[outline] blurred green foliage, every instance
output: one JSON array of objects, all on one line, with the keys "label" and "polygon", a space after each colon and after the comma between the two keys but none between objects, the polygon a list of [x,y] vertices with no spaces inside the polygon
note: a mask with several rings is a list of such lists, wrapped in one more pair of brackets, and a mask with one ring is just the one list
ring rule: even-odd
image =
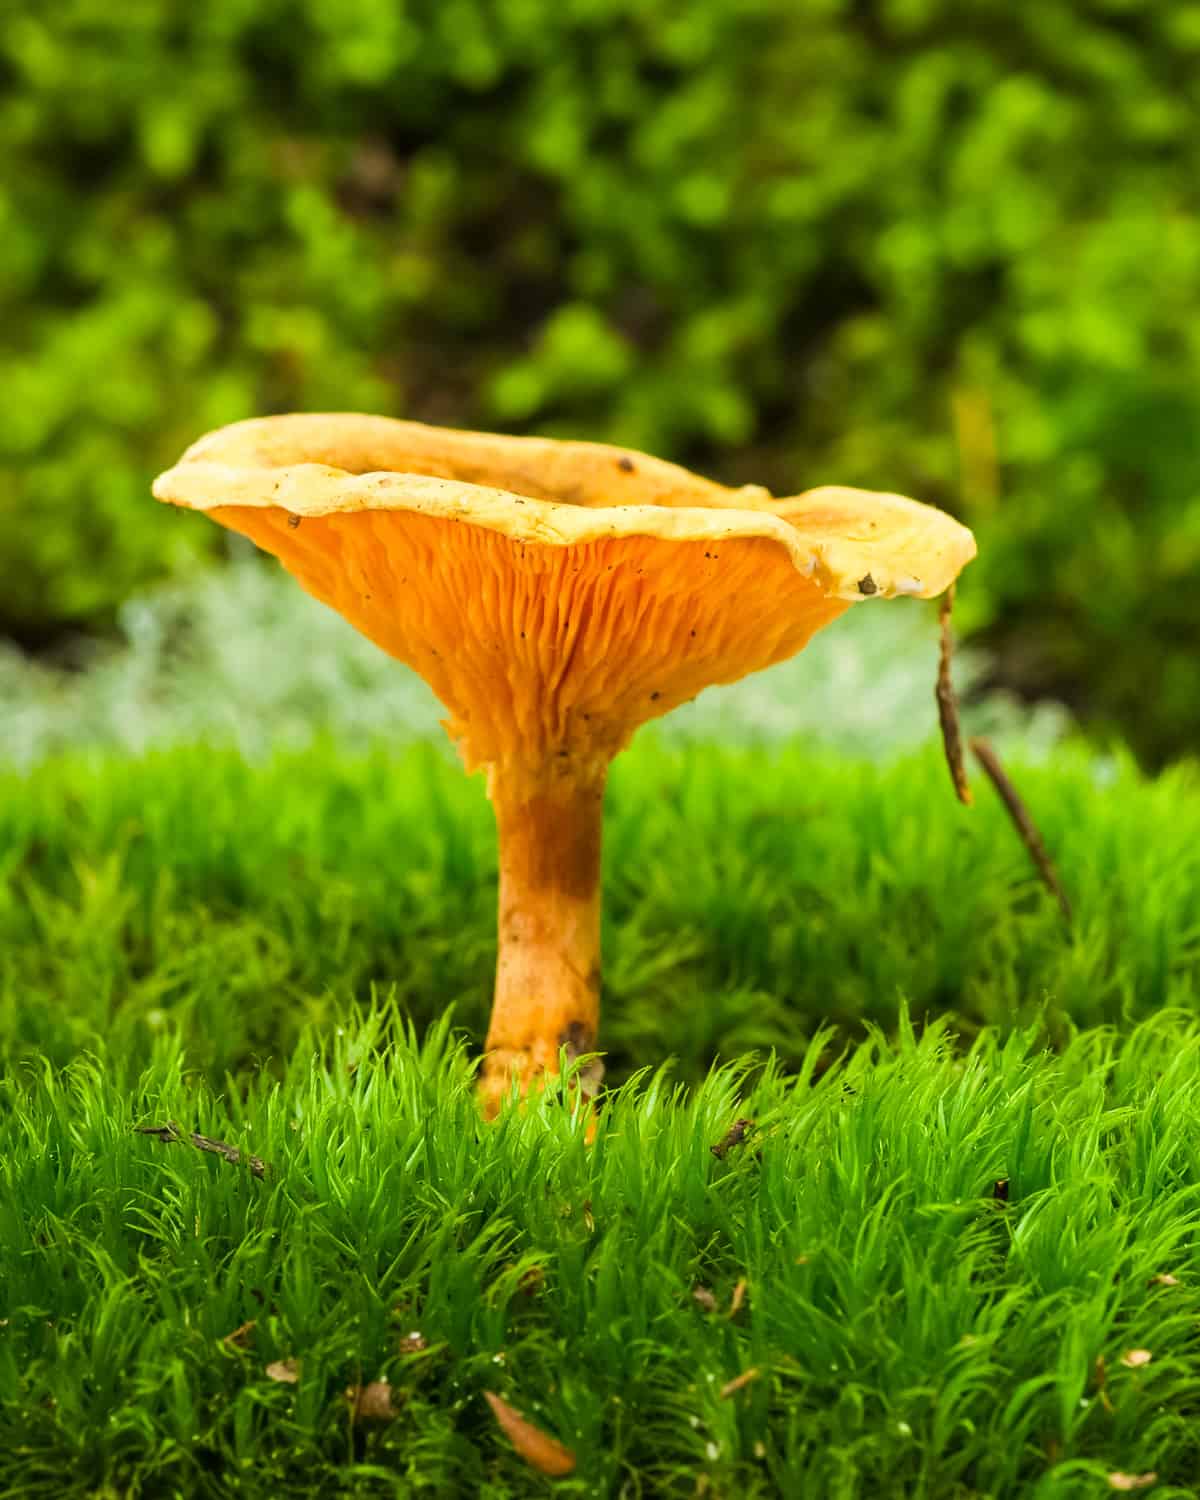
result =
[{"label": "blurred green foliage", "polygon": [[979,531],[983,552],[963,594],[964,621],[993,645],[1005,681],[1063,695],[1102,725],[1120,723],[1149,760],[1186,750],[1200,738],[1200,220],[1200,3],[1166,0],[673,0],[126,0],[9,1],[0,39],[0,628],[33,643],[74,622],[103,621],[130,589],[220,543],[205,525],[152,504],[148,478],[202,430],[243,415],[294,408],[362,408],[445,422],[610,438],[786,492],[831,480],[907,491],[961,513]]}]

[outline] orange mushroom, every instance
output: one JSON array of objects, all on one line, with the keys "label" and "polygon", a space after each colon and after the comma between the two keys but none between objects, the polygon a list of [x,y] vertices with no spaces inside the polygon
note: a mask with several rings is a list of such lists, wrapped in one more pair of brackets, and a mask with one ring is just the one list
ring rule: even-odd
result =
[{"label": "orange mushroom", "polygon": [[469,770],[485,769],[499,837],[499,943],[495,993],[480,1087],[485,1111],[494,1114],[515,1076],[523,1091],[596,1043],[600,992],[600,877],[602,804],[609,763],[643,722],[668,712],[711,684],[728,683],[791,656],[855,601],[904,594],[931,598],[947,588],[976,551],[971,533],[940,511],[897,496],[827,486],[779,501],[757,486],[730,490],[659,459],[602,445],[458,432],[376,417],[341,414],[280,416],[237,423],[203,437],[153,485],[157,499],[206,512],[275,555],[306,589],[424,677],[450,712],[444,724]]}]

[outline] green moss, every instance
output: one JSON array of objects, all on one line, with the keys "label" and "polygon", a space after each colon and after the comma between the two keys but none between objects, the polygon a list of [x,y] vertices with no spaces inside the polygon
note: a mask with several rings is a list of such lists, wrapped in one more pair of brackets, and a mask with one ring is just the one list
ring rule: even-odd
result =
[{"label": "green moss", "polygon": [[[1158,1473],[1160,1494],[1185,1496],[1196,1470],[1200,1021],[1197,780],[1182,769],[1155,782],[1073,753],[1015,772],[1076,905],[1068,934],[988,791],[961,810],[934,753],[875,767],[801,749],[668,751],[647,741],[616,764],[606,829],[606,1015],[610,1083],[595,1144],[558,1096],[489,1128],[478,1120],[470,1083],[494,962],[495,847],[484,789],[428,747],[351,757],[323,744],[252,766],[227,750],[77,755],[0,779],[0,1491],[23,1496],[540,1495],[546,1482],[517,1460],[489,1417],[482,1392],[495,1391],[576,1452],[571,1494],[981,1498],[1092,1497],[1113,1473]],[[265,1175],[139,1130],[171,1121],[264,1160]],[[354,1427],[343,1391],[376,1378],[392,1382],[395,1421]],[[712,1154],[739,1116],[756,1122],[745,1144]],[[299,1359],[298,1384],[271,1379],[268,1364]]]},{"label": "green moss", "polygon": [[[835,1022],[857,1036],[866,1021],[892,1027],[901,998],[918,1018],[952,1012],[964,1028],[1045,1018],[1054,1036],[1065,1027],[1147,1017],[1167,1006],[1200,1011],[1200,940],[1194,895],[1200,880],[1200,800],[1188,771],[1145,783],[1128,766],[1104,766],[1077,754],[1015,773],[1069,890],[1077,920],[1067,933],[990,790],[981,781],[974,810],[959,808],[935,751],[874,767],[796,748],[725,750],[702,744],[671,752],[646,739],[615,764],[605,824],[605,1042],[615,1076],[674,1054],[684,1078],[699,1078],[713,1058],[770,1046],[792,1064],[819,1023]],[[159,1030],[180,1027],[191,1061],[215,1081],[255,1057],[288,1055],[301,1025],[385,993],[423,1027],[450,1005],[475,1039],[481,1038],[494,968],[496,836],[483,785],[431,746],[351,757],[324,744],[252,766],[229,751],[193,748],[130,758],[76,755],[0,781],[0,1048],[65,1062],[101,1035],[132,1058],[146,1056]]]},{"label": "green moss", "polygon": [[[1185,1496],[1196,1468],[1197,1225],[1200,1031],[1176,1012],[1116,1038],[1089,1033],[1052,1057],[1027,1035],[956,1050],[941,1027],[871,1042],[840,1063],[818,1034],[795,1078],[725,1067],[688,1092],[646,1073],[611,1097],[594,1146],[584,1144],[584,1122],[553,1101],[489,1128],[478,1122],[463,1057],[439,1026],[419,1048],[387,1007],[299,1038],[281,1087],[262,1074],[231,1080],[219,1096],[194,1080],[174,1040],[163,1040],[140,1076],[108,1048],[67,1068],[22,1067],[0,1086],[0,1481],[19,1495],[542,1495],[546,1482],[517,1459],[488,1416],[482,1392],[495,1391],[574,1450],[578,1469],[564,1491],[599,1496],[808,1494],[944,1499],[1098,1495],[1109,1472],[1158,1473],[1161,1493]],[[265,1176],[138,1131],[168,1121],[235,1142],[267,1161]],[[394,1422],[352,1426],[344,1390],[379,1378],[391,1382]],[[756,1121],[747,1143],[716,1159],[710,1150],[739,1114]],[[297,1359],[298,1383],[272,1380],[269,1364]]]}]

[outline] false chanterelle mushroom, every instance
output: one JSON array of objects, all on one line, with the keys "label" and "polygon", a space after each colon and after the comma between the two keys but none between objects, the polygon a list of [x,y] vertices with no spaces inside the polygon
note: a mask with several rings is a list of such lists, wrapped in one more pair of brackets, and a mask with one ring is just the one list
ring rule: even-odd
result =
[{"label": "false chanterelle mushroom", "polygon": [[861,598],[939,595],[975,553],[972,533],[941,512],[895,495],[826,486],[778,501],[761,488],[728,489],[661,460],[603,445],[452,431],[374,416],[285,415],[241,422],[206,435],[154,484],[157,499],[207,512],[276,556],[307,590],[425,678],[450,712],[445,724],[469,770],[485,769],[499,836],[499,946],[495,993],[480,1087],[485,1111],[494,1114],[515,1076],[523,1091],[596,1043],[600,989],[600,867],[602,806],[608,765],[643,722],[668,712],[711,684],[728,683],[793,655],[821,628]]}]

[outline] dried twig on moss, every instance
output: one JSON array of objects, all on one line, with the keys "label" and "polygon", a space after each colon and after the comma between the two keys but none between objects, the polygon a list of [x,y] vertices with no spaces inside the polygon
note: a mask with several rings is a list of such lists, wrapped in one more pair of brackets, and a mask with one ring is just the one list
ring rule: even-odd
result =
[{"label": "dried twig on moss", "polygon": [[744,1144],[748,1132],[754,1128],[755,1121],[747,1118],[739,1118],[721,1140],[710,1147],[710,1151],[716,1158],[721,1159],[734,1147]]},{"label": "dried twig on moss", "polygon": [[219,1155],[232,1164],[237,1165],[245,1161],[254,1177],[263,1178],[269,1169],[263,1160],[254,1155],[245,1156],[240,1149],[225,1142],[204,1136],[196,1132],[185,1132],[173,1121],[168,1121],[165,1125],[154,1127],[136,1127],[137,1133],[153,1136],[166,1144],[188,1142],[200,1150]]},{"label": "dried twig on moss", "polygon": [[939,665],[935,693],[945,754],[957,797],[962,804],[971,805],[973,801],[967,774],[956,700],[951,674],[953,650],[951,620],[955,591],[953,583],[943,596],[939,614],[940,624],[940,644]]},{"label": "dried twig on moss", "polygon": [[969,743],[970,748],[985,770],[1001,798],[1023,843],[1048,890],[1055,896],[1065,921],[1071,923],[1072,911],[1069,900],[1042,839],[1026,806],[1005,772],[994,749],[986,739],[974,738]]}]

